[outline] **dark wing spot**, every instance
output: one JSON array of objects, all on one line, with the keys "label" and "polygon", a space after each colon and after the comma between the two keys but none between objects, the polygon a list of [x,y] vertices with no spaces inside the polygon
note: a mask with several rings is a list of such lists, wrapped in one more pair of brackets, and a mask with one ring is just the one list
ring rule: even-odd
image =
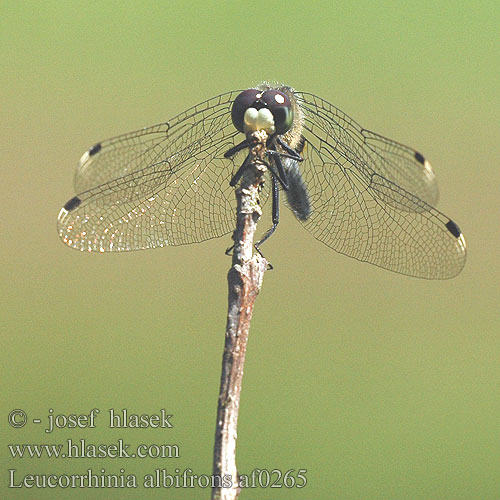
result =
[{"label": "dark wing spot", "polygon": [[420,163],[423,164],[425,163],[425,159],[423,155],[420,153],[416,151],[414,155],[416,160]]},{"label": "dark wing spot", "polygon": [[446,227],[451,234],[455,237],[457,238],[461,235],[461,231],[456,223],[451,220],[450,220],[446,223]]},{"label": "dark wing spot", "polygon": [[70,211],[74,210],[76,208],[81,204],[81,199],[76,196],[72,198],[64,205],[64,209],[69,212]]},{"label": "dark wing spot", "polygon": [[89,149],[89,156],[90,156],[94,155],[100,151],[102,146],[101,143],[97,143]]}]

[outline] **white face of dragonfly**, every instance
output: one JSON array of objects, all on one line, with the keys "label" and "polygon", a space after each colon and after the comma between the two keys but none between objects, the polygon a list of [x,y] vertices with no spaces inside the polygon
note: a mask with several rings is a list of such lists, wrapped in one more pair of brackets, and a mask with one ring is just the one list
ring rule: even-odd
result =
[{"label": "white face of dragonfly", "polygon": [[264,131],[271,137],[277,135],[282,135],[287,133],[293,125],[294,115],[293,107],[289,97],[284,93],[275,89],[249,89],[240,93],[235,99],[232,106],[231,113],[232,120],[235,127],[238,131],[246,134],[258,131]]},{"label": "white face of dragonfly", "polygon": [[244,118],[244,129],[245,133],[263,130],[269,135],[274,135],[276,128],[274,122],[274,118],[272,112],[267,108],[258,109],[251,107],[245,111]]}]

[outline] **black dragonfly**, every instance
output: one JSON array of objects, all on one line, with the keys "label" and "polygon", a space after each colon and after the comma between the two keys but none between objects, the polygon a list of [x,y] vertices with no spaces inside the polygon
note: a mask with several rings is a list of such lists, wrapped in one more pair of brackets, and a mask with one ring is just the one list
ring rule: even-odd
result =
[{"label": "black dragonfly", "polygon": [[96,143],[80,159],[74,180],[76,195],[65,204],[58,215],[58,231],[62,240],[72,248],[89,252],[127,251],[200,242],[232,233],[235,223],[235,199],[233,191],[247,165],[248,139],[242,140],[242,134],[263,128],[268,133],[266,186],[261,195],[262,205],[271,196],[272,225],[258,244],[270,237],[279,222],[279,194],[285,192],[285,203],[309,232],[318,240],[338,252],[401,274],[430,279],[446,279],[456,276],[463,268],[466,258],[466,242],[457,224],[435,208],[438,198],[437,182],[432,167],[422,154],[409,147],[365,129],[335,106],[310,93],[296,91],[288,86],[263,83],[254,89],[227,92],[190,108],[167,122]]}]

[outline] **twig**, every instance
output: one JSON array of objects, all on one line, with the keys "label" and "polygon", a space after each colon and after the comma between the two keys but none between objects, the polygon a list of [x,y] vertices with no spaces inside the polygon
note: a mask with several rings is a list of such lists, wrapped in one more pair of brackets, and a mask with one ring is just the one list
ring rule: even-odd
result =
[{"label": "twig", "polygon": [[265,258],[258,253],[254,254],[254,239],[257,223],[261,215],[261,209],[259,203],[259,193],[262,187],[266,168],[263,163],[265,156],[267,134],[263,132],[253,132],[251,139],[256,143],[250,148],[251,164],[245,170],[240,187],[236,190],[237,206],[237,225],[233,235],[234,243],[232,266],[228,274],[228,310],[218,407],[215,437],[213,475],[216,485],[212,491],[212,500],[235,500],[239,497],[238,476],[236,457],[237,425],[242,379],[248,336],[254,303],[261,287],[264,274],[268,264]]}]

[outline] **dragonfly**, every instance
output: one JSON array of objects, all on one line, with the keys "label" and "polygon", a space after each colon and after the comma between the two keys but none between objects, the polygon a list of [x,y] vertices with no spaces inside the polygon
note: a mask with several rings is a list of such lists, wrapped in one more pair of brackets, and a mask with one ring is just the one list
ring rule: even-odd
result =
[{"label": "dragonfly", "polygon": [[166,122],[99,142],[86,151],[79,161],[74,179],[76,195],[65,204],[58,215],[58,233],[63,242],[74,249],[91,252],[119,252],[196,243],[226,235],[234,230],[236,215],[234,190],[248,165],[249,137],[252,131],[262,129],[267,131],[265,183],[260,196],[263,207],[271,197],[272,224],[258,244],[268,239],[279,223],[280,196],[296,218],[313,237],[337,252],[400,274],[427,279],[449,279],[460,273],[466,261],[466,241],[458,225],[435,207],[439,197],[436,177],[429,161],[417,150],[366,129],[338,108],[314,94],[298,91],[286,85],[263,82],[254,88],[226,92],[190,108]]}]

